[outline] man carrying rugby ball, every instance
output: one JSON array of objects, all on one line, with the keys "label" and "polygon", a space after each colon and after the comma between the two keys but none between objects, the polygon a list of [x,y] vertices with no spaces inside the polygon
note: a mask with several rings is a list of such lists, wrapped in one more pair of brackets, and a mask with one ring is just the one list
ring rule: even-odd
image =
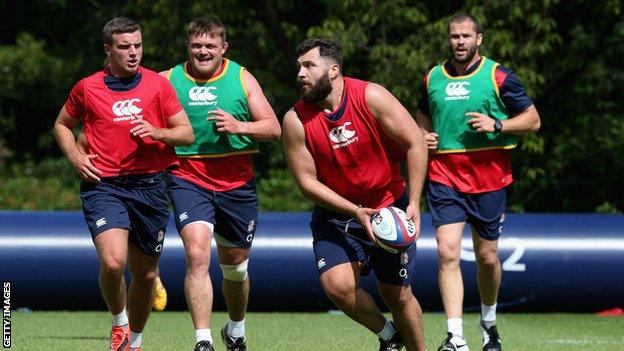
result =
[{"label": "man carrying rugby ball", "polygon": [[[377,246],[371,227],[370,219],[380,208],[392,205],[404,209],[417,228],[416,235],[420,232],[419,203],[425,176],[427,153],[424,137],[409,113],[393,95],[380,85],[342,76],[342,54],[338,44],[323,38],[306,39],[297,50],[298,81],[301,87],[301,99],[286,113],[283,123],[284,148],[287,161],[302,193],[316,204],[310,225],[313,233],[313,246],[322,287],[329,298],[348,316],[379,336],[380,350],[400,350],[404,343],[408,350],[425,350],[421,307],[411,291],[411,273],[414,267],[415,244],[401,254],[392,254]],[[392,313],[396,326],[385,318],[370,295],[359,286],[359,277],[371,270],[375,271],[380,294]],[[399,167],[401,161],[405,161],[409,180],[408,192]]]}]

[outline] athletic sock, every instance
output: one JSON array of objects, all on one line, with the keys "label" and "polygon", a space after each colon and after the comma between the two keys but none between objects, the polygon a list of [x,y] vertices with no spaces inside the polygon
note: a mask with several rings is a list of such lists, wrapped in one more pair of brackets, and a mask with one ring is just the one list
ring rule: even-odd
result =
[{"label": "athletic sock", "polygon": [[242,337],[245,335],[245,319],[242,320],[237,322],[232,320],[228,319],[227,328],[227,334],[234,339]]},{"label": "athletic sock", "polygon": [[390,340],[395,334],[396,333],[396,329],[386,318],[385,323],[385,324],[382,330],[378,333],[377,334],[378,337],[383,340],[386,341]]},{"label": "athletic sock", "polygon": [[497,304],[491,305],[493,306],[488,306],[482,303],[481,306],[481,321],[485,328],[489,328],[492,326],[496,325],[496,310]]},{"label": "athletic sock", "polygon": [[452,333],[452,334],[460,337],[463,338],[463,324],[462,326],[463,321],[462,318],[451,318],[447,319],[447,328],[448,332]]},{"label": "athletic sock", "polygon": [[207,329],[197,329],[195,330],[196,342],[203,341],[209,341],[211,344],[213,341],[211,334],[211,329],[209,328]]},{"label": "athletic sock", "polygon": [[142,343],[142,332],[137,333],[132,331],[131,330],[130,341],[130,348],[140,348]]},{"label": "athletic sock", "polygon": [[120,313],[112,316],[112,322],[113,326],[123,326],[128,324],[128,319],[125,307]]}]

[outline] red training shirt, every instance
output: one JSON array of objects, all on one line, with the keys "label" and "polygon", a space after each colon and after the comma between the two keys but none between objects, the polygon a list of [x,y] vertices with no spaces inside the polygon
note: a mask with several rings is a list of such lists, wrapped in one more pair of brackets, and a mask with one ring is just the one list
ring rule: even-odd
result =
[{"label": "red training shirt", "polygon": [[253,168],[250,154],[240,154],[238,155],[230,155],[222,157],[204,158],[190,158],[180,157],[179,160],[180,167],[170,172],[174,175],[184,179],[209,190],[222,192],[232,190],[241,187],[251,180],[254,176]]},{"label": "red training shirt", "polygon": [[100,71],[79,81],[73,88],[64,107],[69,115],[78,119],[82,119],[84,132],[88,142],[88,152],[99,156],[90,161],[102,172],[102,177],[110,177],[131,174],[146,174],[160,172],[177,162],[173,147],[147,137],[143,138],[133,136],[130,131],[135,125],[129,122],[141,117],[157,128],[167,128],[167,119],[183,110],[169,81],[156,72],[140,67],[138,73],[142,74],[141,82],[134,88],[127,91],[117,92],[109,89],[104,82],[104,76],[110,73],[106,70]]},{"label": "red training shirt", "polygon": [[343,94],[339,107],[330,114],[321,110],[314,104],[299,100],[295,105],[295,110],[303,125],[307,147],[314,159],[318,180],[343,197],[354,203],[373,208],[380,208],[391,204],[405,192],[405,184],[400,174],[399,162],[405,160],[405,152],[389,137],[382,131],[381,127],[369,109],[365,97],[365,91],[369,82],[345,77]]}]

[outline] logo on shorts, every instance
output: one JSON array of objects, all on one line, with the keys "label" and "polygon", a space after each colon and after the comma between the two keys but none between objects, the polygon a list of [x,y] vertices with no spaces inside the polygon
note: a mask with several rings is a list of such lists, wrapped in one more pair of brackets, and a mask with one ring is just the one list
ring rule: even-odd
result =
[{"label": "logo on shorts", "polygon": [[112,119],[115,122],[125,121],[130,120],[139,119],[143,117],[140,113],[144,110],[134,104],[142,101],[137,98],[132,99],[116,101],[112,106],[112,111],[116,117]]},{"label": "logo on shorts", "polygon": [[106,218],[101,218],[96,221],[96,228],[99,228],[107,224]]},{"label": "logo on shorts", "polygon": [[163,230],[160,230],[158,233],[157,237],[157,241],[162,242],[164,240],[164,236],[165,234]]},{"label": "logo on shorts", "polygon": [[188,212],[184,212],[179,215],[179,222],[183,222],[183,221],[188,219],[189,217],[187,213]]},{"label": "logo on shorts", "polygon": [[247,228],[247,232],[249,233],[253,232],[253,231],[255,227],[255,220],[251,219],[249,223]]},{"label": "logo on shorts", "polygon": [[319,269],[323,268],[326,264],[325,260],[326,259],[322,258],[318,260],[317,265],[318,269]]},{"label": "logo on shorts", "polygon": [[409,261],[409,256],[407,252],[402,252],[400,258],[400,264],[402,265],[406,265]]},{"label": "logo on shorts", "polygon": [[195,86],[189,90],[188,95],[191,100],[188,104],[190,106],[217,106],[217,96],[210,91],[217,90],[217,87],[212,86],[204,87],[199,87]]},{"label": "logo on shorts", "polygon": [[329,134],[330,140],[334,143],[333,148],[334,149],[345,147],[359,140],[359,137],[355,136],[356,132],[353,130],[349,130],[348,127],[353,124],[351,122],[347,122],[342,125],[331,129]]},{"label": "logo on shorts", "polygon": [[470,82],[464,81],[462,82],[451,82],[446,85],[445,91],[447,95],[445,98],[446,101],[455,100],[469,100],[470,96],[469,97],[470,91],[465,87],[470,85]]}]

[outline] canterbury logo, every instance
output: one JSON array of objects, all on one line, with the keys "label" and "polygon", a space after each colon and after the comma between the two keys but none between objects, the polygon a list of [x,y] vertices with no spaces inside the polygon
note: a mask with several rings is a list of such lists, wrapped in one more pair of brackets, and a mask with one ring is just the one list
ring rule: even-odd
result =
[{"label": "canterbury logo", "polygon": [[117,101],[112,106],[112,110],[115,115],[121,117],[127,117],[134,116],[139,114],[144,110],[134,105],[134,104],[141,101],[141,100],[137,98],[133,98],[133,99]]},{"label": "canterbury logo", "polygon": [[209,87],[194,87],[190,89],[188,94],[190,99],[194,101],[212,101],[214,100],[218,97],[212,93],[211,90],[215,90],[218,88],[211,86]]},{"label": "canterbury logo", "polygon": [[341,143],[346,141],[353,137],[355,135],[355,131],[349,130],[347,129],[350,124],[351,126],[351,122],[346,122],[344,125],[333,128],[330,132],[330,138],[333,142],[337,143]]},{"label": "canterbury logo", "polygon": [[317,265],[318,269],[319,269],[323,268],[326,264],[326,262],[324,258],[322,258],[317,261]]},{"label": "canterbury logo", "polygon": [[356,132],[347,128],[353,123],[347,122],[342,125],[331,129],[329,136],[332,142],[337,143],[332,147],[335,149],[348,146],[353,143],[358,141],[359,137],[355,136]]},{"label": "canterbury logo", "polygon": [[447,84],[445,89],[447,97],[446,96],[445,100],[465,100],[469,99],[469,95],[470,91],[466,87],[470,85],[470,82],[463,81],[465,82],[452,82]]}]

